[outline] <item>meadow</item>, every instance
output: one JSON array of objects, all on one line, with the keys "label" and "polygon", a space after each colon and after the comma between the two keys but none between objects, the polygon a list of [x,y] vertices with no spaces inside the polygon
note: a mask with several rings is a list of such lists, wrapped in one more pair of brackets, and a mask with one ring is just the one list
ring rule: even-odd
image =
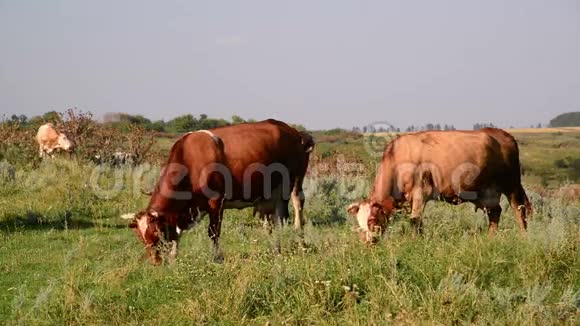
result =
[{"label": "meadow", "polygon": [[[487,236],[487,218],[468,204],[454,207],[437,202],[428,203],[425,219],[425,235],[416,237],[411,231],[405,212],[398,212],[384,239],[374,248],[361,244],[353,233],[354,220],[346,214],[345,206],[368,193],[377,159],[368,153],[363,136],[346,133],[314,133],[318,143],[307,182],[305,215],[309,221],[304,236],[307,246],[302,249],[298,235],[288,226],[269,234],[251,214],[251,209],[226,211],[221,240],[226,262],[213,264],[211,246],[207,233],[207,219],[183,236],[178,260],[155,267],[143,260],[144,248],[119,215],[145,208],[148,198],[139,192],[142,187],[151,187],[160,164],[151,160],[137,167],[100,168],[84,159],[64,155],[32,164],[0,163],[0,323],[8,325],[104,324],[154,325],[251,324],[360,324],[364,325],[471,324],[577,325],[580,321],[580,201],[563,193],[558,189],[580,182],[580,132],[548,132],[541,133],[515,133],[519,142],[526,189],[535,209],[527,237],[520,237],[512,211],[504,209],[498,234],[493,238]],[[156,147],[162,154],[171,144],[171,139],[157,139]],[[282,252],[275,249],[278,241]]]}]

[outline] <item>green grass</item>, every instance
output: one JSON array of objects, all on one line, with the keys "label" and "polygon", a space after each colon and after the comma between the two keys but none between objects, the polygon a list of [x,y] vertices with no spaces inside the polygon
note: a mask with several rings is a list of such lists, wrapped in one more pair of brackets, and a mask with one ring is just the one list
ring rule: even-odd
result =
[{"label": "green grass", "polygon": [[[386,239],[373,248],[360,244],[350,229],[355,221],[345,220],[344,207],[349,204],[348,196],[335,193],[331,178],[307,199],[306,215],[318,225],[309,225],[304,233],[308,248],[302,251],[297,235],[288,227],[270,237],[250,215],[250,210],[226,211],[221,244],[226,258],[224,264],[213,264],[206,230],[207,220],[183,237],[179,259],[174,263],[155,267],[142,260],[144,251],[141,244],[118,216],[144,207],[147,199],[133,186],[131,169],[122,169],[124,185],[116,195],[97,197],[90,184],[93,166],[57,159],[32,170],[17,170],[16,180],[0,183],[0,324],[16,325],[55,324],[172,324],[284,324],[471,324],[577,324],[580,320],[580,205],[541,197],[529,192],[537,213],[530,222],[528,238],[520,238],[512,212],[505,210],[496,238],[487,238],[487,221],[481,212],[475,213],[471,205],[453,207],[439,203],[430,203],[426,211],[425,235],[414,237],[404,216],[400,216],[391,226]],[[99,182],[103,189],[112,184],[109,176]],[[274,250],[277,240],[281,245],[281,254]]]},{"label": "green grass", "polygon": [[[530,183],[544,183],[544,186],[549,186],[553,187],[564,182],[580,182],[580,133],[576,132],[570,132],[566,133],[543,133],[529,134],[523,133],[514,134],[520,145],[520,157],[525,173],[524,180]],[[557,160],[569,160],[576,161],[576,165],[568,167],[558,167]]]}]

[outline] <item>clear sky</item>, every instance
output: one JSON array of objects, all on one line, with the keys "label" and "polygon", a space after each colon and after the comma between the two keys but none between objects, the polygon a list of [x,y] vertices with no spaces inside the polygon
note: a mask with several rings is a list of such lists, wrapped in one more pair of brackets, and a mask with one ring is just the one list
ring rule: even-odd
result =
[{"label": "clear sky", "polygon": [[0,113],[24,113],[28,115],[74,107],[101,115],[106,112],[140,113],[152,119],[167,119],[187,113],[229,118],[233,115],[259,119],[273,117],[312,128],[351,127],[386,120],[400,127],[429,123],[452,123],[461,128],[470,128],[474,122],[492,122],[504,127],[546,123],[557,114],[580,109],[580,0],[533,0],[345,1],[333,0],[251,1],[112,1],[0,0]]}]

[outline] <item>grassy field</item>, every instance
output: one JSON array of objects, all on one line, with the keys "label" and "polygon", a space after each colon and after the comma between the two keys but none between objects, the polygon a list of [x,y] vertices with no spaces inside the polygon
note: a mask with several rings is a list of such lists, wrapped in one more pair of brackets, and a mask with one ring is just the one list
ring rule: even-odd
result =
[{"label": "grassy field", "polygon": [[[425,236],[413,236],[404,214],[399,213],[385,240],[373,248],[360,244],[350,229],[355,224],[343,209],[352,201],[368,192],[369,178],[330,173],[308,179],[306,215],[310,222],[305,231],[306,250],[301,249],[297,235],[289,228],[278,230],[270,237],[251,216],[251,210],[226,211],[221,245],[226,259],[223,264],[213,264],[205,221],[183,237],[179,259],[174,263],[155,267],[141,260],[144,252],[141,244],[118,215],[144,208],[148,199],[139,193],[141,184],[133,179],[139,173],[129,167],[108,171],[97,170],[93,164],[61,158],[46,161],[36,167],[16,167],[14,176],[3,166],[0,172],[0,324],[14,325],[95,324],[173,325],[178,324],[364,324],[558,324],[577,325],[580,321],[580,202],[539,194],[535,189],[570,183],[575,172],[574,162],[580,158],[578,133],[516,134],[520,142],[523,165],[527,169],[526,186],[536,212],[530,223],[528,237],[520,238],[512,212],[505,209],[496,238],[487,238],[487,219],[470,205],[455,207],[431,202],[426,209]],[[338,153],[357,158],[364,166],[374,159],[361,156],[362,138],[325,140],[316,153],[318,163],[333,160]],[[156,169],[146,174],[145,183],[155,182]],[[281,254],[273,249],[276,241],[281,243]],[[123,182],[115,187],[114,174]]]}]

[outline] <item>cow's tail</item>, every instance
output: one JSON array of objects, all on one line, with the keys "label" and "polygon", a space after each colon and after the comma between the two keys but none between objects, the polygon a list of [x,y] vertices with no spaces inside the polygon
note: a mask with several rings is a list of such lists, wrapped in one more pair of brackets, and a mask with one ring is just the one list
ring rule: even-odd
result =
[{"label": "cow's tail", "polygon": [[511,151],[510,162],[512,169],[510,174],[514,177],[513,181],[516,191],[515,192],[516,199],[519,205],[518,209],[523,209],[526,217],[529,218],[533,215],[533,208],[531,203],[522,185],[521,177],[522,169],[519,157],[519,146],[515,138],[510,134],[504,131],[502,131],[504,135],[509,138],[514,150]]},{"label": "cow's tail", "polygon": [[527,218],[528,218],[532,217],[533,213],[533,207],[527,195],[523,189],[522,187],[522,190],[524,198],[524,202],[525,214]]},{"label": "cow's tail", "polygon": [[526,218],[530,218],[533,214],[533,208],[531,203],[522,185],[520,183],[512,193],[510,201],[512,205],[517,205],[517,210],[523,210]]}]

